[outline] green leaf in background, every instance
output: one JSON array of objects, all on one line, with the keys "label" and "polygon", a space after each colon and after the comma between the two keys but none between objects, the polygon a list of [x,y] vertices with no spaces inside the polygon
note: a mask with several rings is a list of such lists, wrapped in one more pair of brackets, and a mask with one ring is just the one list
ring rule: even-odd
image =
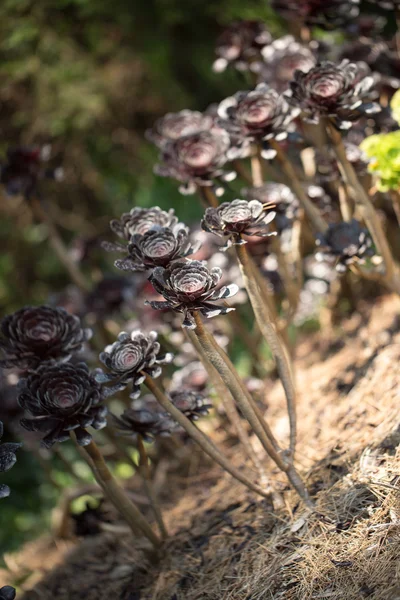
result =
[{"label": "green leaf in background", "polygon": [[393,118],[400,124],[400,90],[398,90],[394,95],[392,99],[390,104]]},{"label": "green leaf in background", "polygon": [[360,146],[370,159],[369,170],[376,178],[376,184],[379,191],[384,192],[391,190],[400,190],[400,130],[384,134],[379,134],[368,137],[362,142]]}]

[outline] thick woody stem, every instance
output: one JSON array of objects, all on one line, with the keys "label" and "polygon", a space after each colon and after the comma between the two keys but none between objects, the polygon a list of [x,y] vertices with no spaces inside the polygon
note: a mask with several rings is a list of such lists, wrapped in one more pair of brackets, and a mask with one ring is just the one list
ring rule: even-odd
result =
[{"label": "thick woody stem", "polygon": [[256,280],[252,277],[252,272],[249,268],[248,252],[245,245],[237,245],[235,247],[244,283],[249,296],[258,325],[270,348],[275,359],[279,375],[285,392],[290,426],[290,456],[293,458],[296,442],[296,394],[292,369],[289,354],[277,330],[274,322],[267,305],[263,300],[261,292]]},{"label": "thick woody stem", "polygon": [[81,455],[85,457],[86,461],[90,467],[96,480],[103,490],[109,500],[123,517],[136,535],[140,531],[146,536],[156,549],[160,548],[161,543],[158,537],[135,505],[128,497],[122,488],[118,483],[108,468],[99,449],[93,440],[86,446],[82,447],[78,445],[75,437],[71,431],[71,436],[80,451]]},{"label": "thick woody stem", "polygon": [[137,446],[139,454],[139,470],[142,476],[145,490],[150,502],[162,539],[164,540],[169,536],[163,519],[161,510],[152,483],[148,456],[142,437],[138,434],[137,442]]},{"label": "thick woody stem", "polygon": [[352,211],[351,204],[347,189],[345,185],[340,185],[338,189],[339,202],[341,214],[344,221],[349,222],[352,220]]},{"label": "thick woody stem", "polygon": [[269,494],[252,482],[231,464],[229,460],[224,456],[205,434],[198,429],[179,409],[177,409],[168,397],[150,377],[146,374],[145,384],[160,404],[202,449],[211,458],[233,477],[252,491],[261,495],[269,499]]},{"label": "thick woody stem", "polygon": [[294,168],[284,152],[275,140],[270,140],[269,143],[271,147],[277,152],[276,157],[280,164],[283,171],[287,177],[289,186],[297,197],[305,213],[316,231],[323,233],[328,229],[328,225],[320,214],[318,210],[308,197],[298,178]]},{"label": "thick woody stem", "polygon": [[48,234],[49,242],[58,258],[69,274],[73,282],[85,293],[89,291],[90,287],[84,276],[78,267],[69,256],[68,251],[53,222],[49,213],[45,211],[40,202],[37,198],[31,198],[30,205],[33,213],[36,218],[46,226]]},{"label": "thick woody stem", "polygon": [[261,187],[263,184],[263,174],[262,165],[258,148],[257,149],[256,154],[251,157],[251,163],[252,183],[254,187]]}]

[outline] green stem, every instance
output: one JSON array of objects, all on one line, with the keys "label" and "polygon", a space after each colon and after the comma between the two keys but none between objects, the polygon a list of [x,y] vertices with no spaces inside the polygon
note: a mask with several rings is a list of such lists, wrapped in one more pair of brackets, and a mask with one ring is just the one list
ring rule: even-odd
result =
[{"label": "green stem", "polygon": [[146,374],[145,384],[160,404],[202,449],[211,458],[233,477],[252,491],[261,495],[269,499],[269,494],[253,483],[231,464],[229,461],[203,433],[178,409],[174,405],[167,396],[150,377]]}]

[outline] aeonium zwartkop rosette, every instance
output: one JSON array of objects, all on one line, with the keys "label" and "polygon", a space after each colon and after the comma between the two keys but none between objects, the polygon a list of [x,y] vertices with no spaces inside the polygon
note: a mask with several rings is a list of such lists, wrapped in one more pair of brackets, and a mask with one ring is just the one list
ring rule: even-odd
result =
[{"label": "aeonium zwartkop rosette", "polygon": [[[21,443],[0,443],[0,466],[0,472],[5,472],[11,469],[14,465],[17,459],[16,456],[16,451],[21,447]],[[10,492],[10,488],[6,485],[0,483],[0,499],[4,498],[9,496]],[[0,420],[0,442],[2,438],[3,434],[3,424]]]},{"label": "aeonium zwartkop rosette", "polygon": [[216,289],[219,282],[222,277],[222,270],[216,267],[209,270],[205,262],[194,260],[178,260],[172,262],[166,269],[159,267],[155,268],[149,279],[156,291],[164,297],[165,301],[152,301],[146,302],[155,309],[160,310],[170,309],[184,314],[183,326],[193,329],[196,327],[193,313],[198,311],[204,316],[208,318],[227,313],[235,309],[214,304],[216,301],[226,299],[237,293],[238,286],[233,284]]},{"label": "aeonium zwartkop rosette", "polygon": [[191,194],[195,192],[198,186],[212,187],[216,181],[230,181],[236,177],[236,173],[232,171],[224,171],[223,167],[230,158],[229,151],[231,147],[231,139],[227,132],[222,128],[215,126],[207,131],[202,131],[179,138],[166,144],[161,155],[161,162],[154,167],[154,172],[161,176],[174,178],[183,183],[178,190],[183,194]]},{"label": "aeonium zwartkop rosette", "polygon": [[258,80],[268,84],[279,92],[285,91],[288,87],[296,70],[300,70],[306,72],[312,68],[316,63],[316,56],[310,48],[297,42],[293,36],[288,35],[273,41],[273,42],[262,49],[262,54],[264,61],[260,69]]},{"label": "aeonium zwartkop rosette", "polygon": [[365,258],[373,255],[372,241],[367,230],[363,228],[357,220],[353,219],[349,222],[344,222],[336,224],[330,224],[326,232],[317,236],[317,244],[321,249],[317,256],[321,260],[326,259],[336,261],[336,270],[343,273],[349,265],[356,264],[361,264],[365,262]]},{"label": "aeonium zwartkop rosette", "polygon": [[339,128],[347,129],[351,126],[351,122],[364,114],[373,114],[380,111],[380,106],[370,100],[376,96],[373,87],[375,82],[374,77],[369,75],[366,65],[350,63],[347,59],[338,64],[327,61],[318,64],[307,72],[295,71],[294,78],[290,85],[292,91],[287,94],[288,100],[291,104],[301,109],[306,121],[313,123],[318,123],[321,117],[331,117]]},{"label": "aeonium zwartkop rosette", "polygon": [[146,131],[146,138],[157,146],[162,149],[169,141],[173,141],[185,136],[209,130],[213,124],[213,115],[185,109],[176,113],[168,113],[163,117],[157,120],[152,128]]},{"label": "aeonium zwartkop rosette", "polygon": [[[119,237],[125,240],[129,241],[134,234],[144,235],[150,229],[156,226],[163,227],[174,227],[178,222],[178,218],[176,217],[173,208],[167,212],[156,206],[148,209],[146,208],[135,207],[128,213],[124,213],[120,219],[113,219],[110,223],[111,230]],[[103,244],[107,248],[108,243],[104,242]]]},{"label": "aeonium zwartkop rosette", "polygon": [[224,30],[218,38],[216,43],[215,52],[218,57],[213,65],[213,70],[218,73],[224,71],[228,65],[232,65],[237,69],[241,71],[251,70],[256,72],[259,67],[261,60],[261,49],[270,43],[272,38],[265,25],[262,21],[252,20],[243,20],[233,22]]},{"label": "aeonium zwartkop rosette", "polygon": [[89,426],[99,430],[106,426],[107,407],[102,405],[103,396],[101,387],[90,373],[86,364],[80,363],[75,365],[67,364],[50,366],[44,365],[25,379],[21,379],[19,383],[20,390],[19,401],[20,406],[30,414],[32,418],[23,418],[20,425],[29,431],[41,432],[46,434],[42,441],[44,447],[49,448],[58,442],[63,442],[69,439],[71,430],[75,433],[78,444],[84,446],[90,444],[92,437],[85,429]]},{"label": "aeonium zwartkop rosette", "polygon": [[79,318],[68,313],[64,309],[45,306],[35,307],[25,307],[6,317],[0,322],[0,348],[5,356],[5,360],[0,361],[0,366],[4,368],[16,367],[22,369],[33,369],[45,362],[54,363],[67,361],[76,352],[80,351],[83,345],[91,336],[91,330],[82,328]]},{"label": "aeonium zwartkop rosette", "polygon": [[169,395],[172,402],[190,421],[197,421],[200,417],[208,415],[209,411],[212,407],[212,404],[207,401],[203,394],[190,390],[183,390],[179,391],[172,391]]},{"label": "aeonium zwartkop rosette", "polygon": [[267,237],[276,233],[269,230],[269,225],[275,216],[275,212],[271,210],[267,210],[262,203],[257,200],[245,200],[237,199],[230,202],[223,203],[217,208],[207,208],[202,220],[201,225],[204,230],[220,236],[228,238],[226,244],[220,249],[225,250],[234,245],[240,245],[246,243],[242,236],[245,235],[250,236]]},{"label": "aeonium zwartkop rosette", "polygon": [[100,355],[100,359],[107,369],[106,374],[99,369],[96,373],[96,380],[101,383],[110,383],[112,387],[103,389],[105,394],[109,395],[126,388],[130,382],[132,387],[131,398],[137,398],[140,394],[140,386],[148,375],[152,378],[157,378],[161,373],[161,366],[171,362],[174,356],[170,353],[160,354],[160,345],[157,339],[157,333],[153,331],[147,334],[137,330],[129,334],[123,331],[119,335],[117,341],[107,347]]},{"label": "aeonium zwartkop rosette", "polygon": [[117,428],[124,434],[134,437],[140,436],[146,442],[152,442],[159,437],[167,437],[178,428],[176,424],[172,419],[169,414],[162,410],[159,405],[155,406],[153,402],[144,402],[143,407],[139,409],[131,408],[126,409],[118,418],[113,414],[113,419]]}]

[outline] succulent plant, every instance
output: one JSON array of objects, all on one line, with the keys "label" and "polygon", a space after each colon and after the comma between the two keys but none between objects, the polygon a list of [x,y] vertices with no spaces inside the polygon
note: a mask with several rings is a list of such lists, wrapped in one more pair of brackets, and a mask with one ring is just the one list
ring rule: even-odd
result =
[{"label": "succulent plant", "polygon": [[22,147],[10,148],[7,152],[6,162],[0,166],[0,182],[5,188],[7,194],[11,196],[18,195],[22,195],[28,199],[36,192],[39,181],[44,178],[59,179],[62,177],[62,169],[58,168],[57,169],[45,168],[43,164],[49,156],[50,147],[46,146],[42,148],[34,146],[30,147]]},{"label": "succulent plant", "polygon": [[185,136],[198,133],[210,129],[213,124],[213,117],[209,114],[185,109],[175,113],[169,113],[157,120],[152,128],[146,131],[146,138],[160,148],[164,148],[169,141],[173,141]]},{"label": "succulent plant", "polygon": [[90,373],[85,363],[79,363],[75,365],[69,364],[48,366],[44,365],[25,379],[20,380],[19,405],[30,414],[32,418],[23,418],[20,425],[29,431],[41,432],[46,434],[42,441],[44,447],[49,448],[57,442],[62,442],[67,440],[71,431],[75,433],[78,443],[83,446],[91,442],[92,437],[85,429],[90,426],[96,429],[102,429],[106,424],[107,408],[101,404],[103,397],[101,387]]},{"label": "succulent plant", "polygon": [[4,368],[34,369],[43,362],[63,362],[69,360],[71,355],[81,350],[83,345],[91,336],[91,330],[82,328],[79,318],[68,313],[63,309],[44,305],[37,307],[25,307],[6,317],[0,322],[0,348],[5,356],[5,360],[0,361],[0,366]]},{"label": "succulent plant", "polygon": [[182,367],[174,372],[171,379],[170,390],[178,392],[179,391],[190,389],[199,392],[204,391],[207,386],[208,379],[208,375],[204,367],[201,362],[192,360]]},{"label": "succulent plant", "polygon": [[264,83],[259,83],[253,91],[240,91],[224,100],[219,104],[218,111],[221,125],[237,140],[242,140],[246,149],[246,143],[259,142],[270,139],[283,140],[287,138],[289,125],[300,112],[297,108],[290,106],[284,97]]},{"label": "succulent plant", "polygon": [[269,225],[275,216],[275,212],[271,210],[268,211],[267,207],[257,200],[245,200],[237,199],[230,202],[223,203],[217,208],[207,208],[201,223],[202,228],[206,231],[228,238],[226,244],[220,249],[225,250],[233,245],[241,245],[247,242],[241,237],[244,235],[262,237],[267,237],[276,233],[269,230]]},{"label": "succulent plant", "polygon": [[317,258],[321,259],[336,260],[336,270],[343,273],[349,265],[364,262],[366,257],[373,255],[372,241],[367,230],[361,227],[359,221],[353,219],[349,222],[343,222],[335,224],[330,224],[328,230],[323,234],[318,234],[317,239],[317,244],[322,251],[318,253]]},{"label": "succulent plant", "polygon": [[157,310],[170,309],[184,314],[183,327],[196,328],[193,312],[200,311],[202,315],[208,318],[227,313],[235,309],[214,304],[217,300],[229,298],[238,292],[238,286],[234,284],[224,286],[218,290],[216,288],[222,276],[222,271],[218,268],[208,269],[205,262],[194,260],[178,260],[171,263],[167,269],[160,267],[155,268],[149,279],[158,293],[164,297],[165,301],[151,301],[147,303]]},{"label": "succulent plant", "polygon": [[275,221],[277,231],[281,232],[292,224],[293,219],[297,216],[299,208],[299,201],[288,186],[280,183],[270,182],[258,187],[243,188],[241,191],[242,196],[248,200],[255,199],[261,203],[273,206],[276,214]]},{"label": "succulent plant", "polygon": [[153,378],[157,378],[161,373],[161,366],[171,362],[174,356],[170,353],[160,355],[160,347],[155,330],[146,335],[140,331],[135,331],[130,334],[122,331],[118,336],[117,341],[107,347],[100,355],[100,359],[107,369],[106,373],[100,370],[96,371],[96,380],[100,383],[111,383],[111,387],[103,391],[107,395],[123,389],[131,382],[132,388],[131,398],[137,398],[140,394],[140,385],[144,381],[146,374]]},{"label": "succulent plant", "polygon": [[212,404],[207,402],[206,398],[200,393],[190,390],[182,390],[180,391],[173,391],[169,394],[172,402],[186,417],[192,421],[196,421],[201,417],[207,415],[212,407]]},{"label": "succulent plant", "polygon": [[231,139],[227,132],[220,127],[215,126],[207,130],[185,136],[166,144],[161,155],[161,163],[155,166],[154,172],[161,176],[174,178],[183,183],[178,190],[184,194],[191,194],[195,192],[198,186],[213,186],[215,179],[223,181],[231,181],[236,175],[235,171],[226,172],[222,169],[229,159],[228,151],[231,147]]},{"label": "succulent plant", "polygon": [[115,261],[115,266],[121,270],[137,272],[144,272],[151,268],[158,266],[166,266],[173,260],[177,258],[182,258],[197,252],[201,244],[199,243],[192,245],[189,240],[189,228],[182,223],[177,223],[169,227],[162,227],[159,225],[154,225],[143,234],[137,233],[133,234],[127,247],[121,245],[109,244],[102,245],[109,251],[114,250],[127,252],[128,256],[120,260]]},{"label": "succulent plant", "polygon": [[343,25],[352,18],[357,17],[359,10],[359,0],[272,0],[272,7],[285,18],[291,21],[296,21],[309,26],[317,25],[329,29]]},{"label": "succulent plant", "polygon": [[[5,472],[11,469],[14,465],[17,459],[16,456],[16,451],[21,447],[21,443],[0,443],[0,466],[0,472]],[[0,499],[7,497],[10,493],[10,488],[6,485],[0,483]],[[2,438],[3,434],[3,424],[0,420],[0,442]],[[0,590],[0,599],[1,597],[1,588]]]},{"label": "succulent plant", "polygon": [[0,588],[0,600],[14,600],[16,597],[16,589],[10,586],[4,586]]},{"label": "succulent plant", "polygon": [[347,59],[354,63],[365,63],[370,69],[376,80],[377,87],[387,87],[397,90],[400,86],[400,58],[395,48],[390,46],[388,42],[381,40],[376,41],[363,37],[359,39],[354,40],[344,45],[340,52],[339,59]]},{"label": "succulent plant", "polygon": [[[116,426],[119,430],[125,434],[131,435],[135,437],[139,435],[147,442],[152,442],[155,438],[168,436],[177,429],[177,426],[168,413],[162,411],[160,407],[155,406],[153,402],[143,402],[143,407],[139,409],[130,408],[125,410],[121,416],[117,417],[113,414],[113,419]],[[143,400],[147,399],[144,396]]]},{"label": "succulent plant", "polygon": [[343,129],[350,128],[352,120],[358,118],[363,114],[373,114],[380,111],[379,105],[370,101],[373,94],[374,78],[367,74],[367,65],[357,65],[344,59],[341,63],[337,64],[327,61],[318,64],[307,72],[295,71],[294,78],[290,85],[292,94],[288,94],[288,100],[294,105],[302,110],[305,120],[312,123],[318,123],[321,117],[332,117],[338,126]]},{"label": "succulent plant", "polygon": [[217,58],[213,65],[214,72],[221,72],[225,70],[228,65],[232,65],[237,69],[241,71],[250,70],[256,71],[261,59],[261,49],[270,43],[272,38],[265,25],[262,21],[250,20],[233,21],[220,35],[217,40],[215,50]]},{"label": "succulent plant", "polygon": [[296,70],[300,70],[306,72],[316,65],[316,58],[315,54],[310,48],[296,41],[294,37],[288,34],[284,37],[277,39],[262,49],[263,62],[258,77],[259,81],[266,83],[279,92],[285,91],[288,87]]},{"label": "succulent plant", "polygon": [[163,227],[172,227],[178,223],[178,218],[176,217],[173,208],[167,212],[156,206],[151,208],[145,208],[135,207],[128,213],[124,213],[120,219],[115,219],[110,222],[110,228],[117,236],[125,240],[130,241],[132,235],[137,234],[143,235],[150,229],[156,226]]}]

